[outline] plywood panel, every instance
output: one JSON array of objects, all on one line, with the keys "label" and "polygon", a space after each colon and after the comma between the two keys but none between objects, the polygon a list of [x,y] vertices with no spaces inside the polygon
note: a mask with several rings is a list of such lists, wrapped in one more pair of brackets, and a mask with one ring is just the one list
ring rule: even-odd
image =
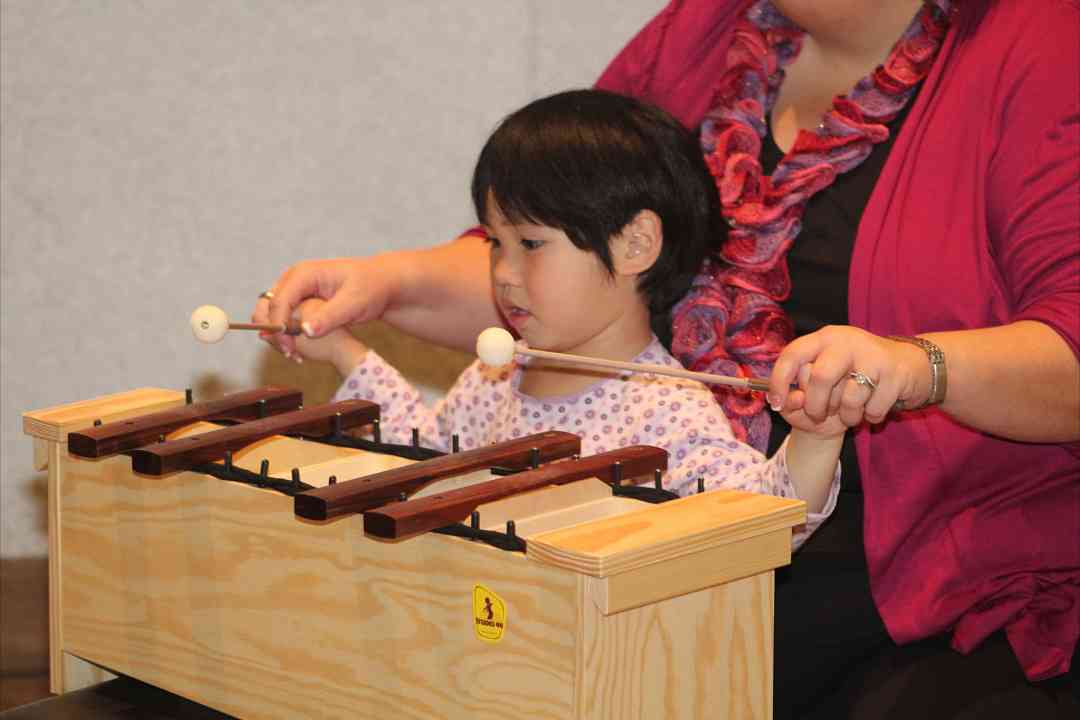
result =
[{"label": "plywood panel", "polygon": [[[730,720],[771,718],[773,572],[763,574],[605,617],[594,603],[583,603],[581,657],[575,697],[576,717],[586,720],[701,720],[719,718]],[[584,593],[595,579],[583,577]]]},{"label": "plywood panel", "polygon": [[754,536],[805,523],[805,502],[739,491],[717,490],[678,499],[658,506],[538,535],[529,540],[528,554],[535,559],[597,577],[624,572]]},{"label": "plywood panel", "polygon": [[58,693],[77,689],[101,680],[103,676],[97,668],[64,653],[62,538],[62,496],[65,479],[66,439],[69,432],[91,426],[95,420],[112,421],[178,406],[186,401],[183,393],[155,388],[143,388],[23,414],[24,431],[34,437],[34,468],[40,470],[48,469],[47,504],[49,581],[49,606],[50,692]]},{"label": "plywood panel", "polygon": [[612,614],[754,575],[771,571],[790,562],[791,546],[791,532],[787,529],[779,529],[769,533],[718,546],[692,554],[683,555],[626,572],[599,578],[591,578],[588,584],[595,604],[605,614]]},{"label": "plywood panel", "polygon": [[[358,516],[320,525],[294,519],[289,497],[187,472],[160,479],[131,475],[123,457],[100,461],[69,460],[63,499],[64,586],[63,617],[65,650],[241,717],[278,718],[315,717],[506,717],[564,718],[570,716],[578,594],[576,578],[562,569],[538,566],[519,555],[433,534],[394,544],[363,538]],[[472,590],[480,582],[500,595],[508,607],[507,635],[495,645],[480,640],[473,631]]]}]

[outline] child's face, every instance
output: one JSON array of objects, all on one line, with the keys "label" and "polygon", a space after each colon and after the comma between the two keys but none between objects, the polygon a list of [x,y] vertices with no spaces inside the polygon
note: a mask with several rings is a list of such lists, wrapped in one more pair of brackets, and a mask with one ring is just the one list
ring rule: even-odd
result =
[{"label": "child's face", "polygon": [[628,339],[627,330],[633,330],[635,343],[640,335],[640,299],[634,279],[611,275],[595,253],[577,248],[563,231],[548,226],[508,221],[493,201],[489,200],[489,211],[486,225],[490,246],[490,266],[496,302],[502,315],[532,348],[603,357],[617,356],[619,349]]}]

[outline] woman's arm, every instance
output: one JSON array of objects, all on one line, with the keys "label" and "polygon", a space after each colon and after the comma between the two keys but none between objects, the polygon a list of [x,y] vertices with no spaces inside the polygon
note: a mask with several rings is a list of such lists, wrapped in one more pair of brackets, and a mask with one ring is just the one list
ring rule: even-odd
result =
[{"label": "woman's arm", "polygon": [[[349,324],[381,319],[403,331],[425,340],[457,349],[471,350],[480,331],[486,327],[501,324],[491,296],[488,266],[488,251],[480,236],[465,235],[449,243],[428,249],[391,252],[370,257],[304,261],[287,269],[272,286],[273,299],[258,300],[252,316],[254,322],[280,324],[292,315],[295,308],[305,299],[317,296],[327,303],[305,319],[308,334],[317,337]],[[290,357],[295,351],[295,340],[288,335],[264,335],[265,340]]]},{"label": "woman's arm", "polygon": [[[921,335],[939,346],[945,355],[948,391],[940,408],[965,425],[1003,438],[1033,442],[1072,442],[1080,440],[1080,363],[1067,342],[1051,327],[1036,321],[1019,321],[999,327]],[[898,398],[908,407],[919,407],[929,396],[932,378],[928,356],[921,348],[849,327],[828,327],[793,341],[780,355],[770,380],[770,400],[788,411],[802,409],[808,417],[819,422],[836,413],[847,426],[854,426],[865,420],[875,424],[884,420]],[[874,390],[847,380],[851,371],[861,372],[877,384]],[[801,389],[788,392],[788,386],[797,379]]]}]

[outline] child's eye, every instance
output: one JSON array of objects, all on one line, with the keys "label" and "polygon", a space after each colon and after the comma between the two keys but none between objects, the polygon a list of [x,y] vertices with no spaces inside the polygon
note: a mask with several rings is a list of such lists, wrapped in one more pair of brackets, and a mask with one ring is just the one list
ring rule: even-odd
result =
[{"label": "child's eye", "polygon": [[543,245],[543,241],[537,240],[533,240],[522,237],[521,244],[526,250],[533,250],[537,249]]},{"label": "child's eye", "polygon": [[489,244],[496,248],[500,247],[500,242],[496,237],[488,235],[490,236],[486,236],[485,241]]}]

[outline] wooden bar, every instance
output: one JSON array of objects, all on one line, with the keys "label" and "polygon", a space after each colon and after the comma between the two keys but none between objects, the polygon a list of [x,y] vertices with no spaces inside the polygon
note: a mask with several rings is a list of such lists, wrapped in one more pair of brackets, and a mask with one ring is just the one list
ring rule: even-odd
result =
[{"label": "wooden bar", "polygon": [[580,437],[575,434],[557,431],[548,431],[480,448],[456,453],[298,494],[294,497],[294,511],[297,516],[307,519],[320,521],[347,514],[363,512],[400,499],[402,493],[411,494],[436,480],[476,470],[498,466],[517,468],[525,467],[530,463],[536,449],[538,462],[547,462],[580,453]]},{"label": "wooden bar", "polygon": [[366,534],[386,539],[400,539],[417,535],[462,520],[480,505],[552,485],[560,485],[590,477],[596,477],[608,483],[617,483],[624,479],[652,475],[655,470],[665,470],[667,466],[667,452],[659,448],[647,446],[631,446],[601,454],[553,464],[514,475],[409,501],[392,503],[364,512],[364,529]]},{"label": "wooden bar", "polygon": [[190,437],[150,445],[131,451],[132,467],[135,472],[157,475],[184,470],[203,463],[222,459],[227,452],[239,450],[257,441],[274,435],[287,434],[310,436],[329,435],[335,428],[336,417],[340,416],[340,429],[345,430],[369,424],[379,418],[379,408],[376,404],[360,400],[349,400],[282,414]]},{"label": "wooden bar", "polygon": [[114,422],[70,433],[68,437],[68,450],[79,457],[97,458],[130,450],[155,442],[162,436],[195,422],[221,420],[248,421],[295,410],[303,405],[302,393],[295,389],[271,386],[259,389],[231,394],[217,400],[202,402],[126,420]]}]

